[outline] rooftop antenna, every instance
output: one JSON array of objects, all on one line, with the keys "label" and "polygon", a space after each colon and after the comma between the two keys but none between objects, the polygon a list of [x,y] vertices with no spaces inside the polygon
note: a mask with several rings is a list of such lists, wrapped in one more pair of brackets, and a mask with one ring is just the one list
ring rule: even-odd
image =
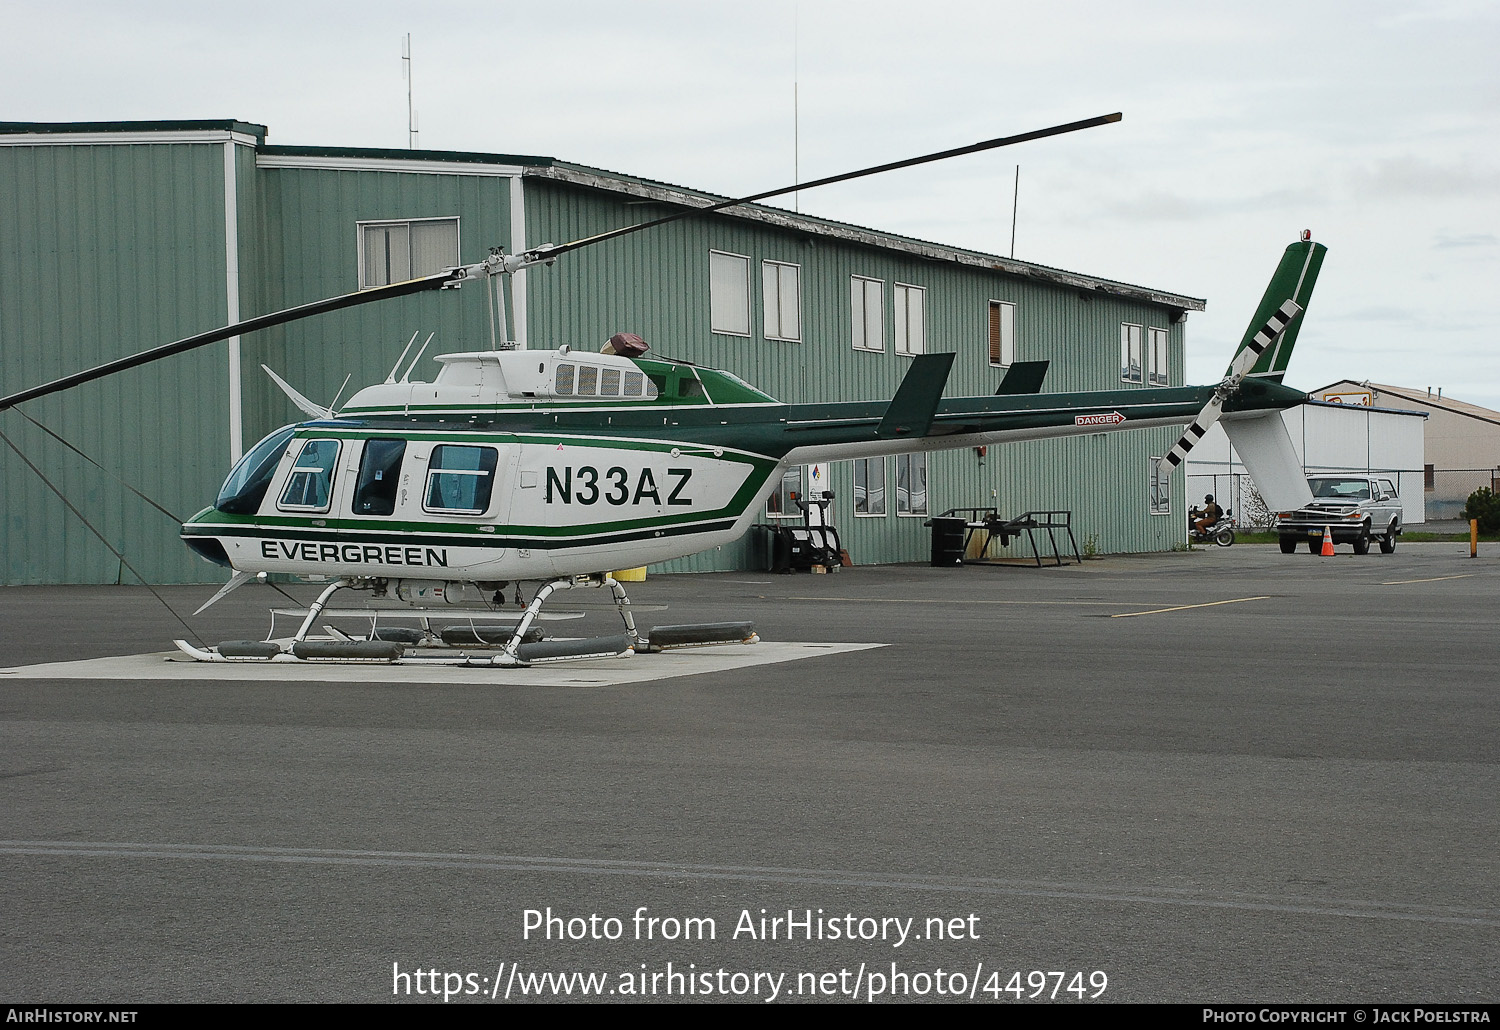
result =
[{"label": "rooftop antenna", "polygon": [[411,34],[404,36],[402,56],[403,66],[403,76],[406,80],[408,85],[408,149],[416,149],[418,133],[416,113],[413,106],[413,95],[412,88],[413,72]]},{"label": "rooftop antenna", "polygon": [[[799,54],[800,6],[794,3],[794,94],[793,98],[794,116],[794,183],[800,183],[800,137],[798,81],[799,77]],[[800,191],[793,193],[794,211],[800,213]]]},{"label": "rooftop antenna", "polygon": [[1015,252],[1016,226],[1017,218],[1019,183],[1019,163],[1015,167],[1015,181],[1013,195],[1013,202],[1012,233],[1010,253],[1010,257],[1014,260]]}]

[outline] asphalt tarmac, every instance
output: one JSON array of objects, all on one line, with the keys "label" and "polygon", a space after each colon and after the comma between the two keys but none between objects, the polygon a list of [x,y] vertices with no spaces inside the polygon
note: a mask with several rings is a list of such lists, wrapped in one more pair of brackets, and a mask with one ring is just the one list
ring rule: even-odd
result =
[{"label": "asphalt tarmac", "polygon": [[[186,629],[141,587],[0,589],[0,869],[5,885],[0,994],[6,1002],[380,1001],[617,1000],[897,1000],[1403,1003],[1500,1001],[1500,705],[1496,705],[1500,564],[1495,545],[1402,544],[1393,555],[1285,556],[1267,545],[1105,559],[1070,567],[860,567],[829,574],[654,577],[631,590],[636,601],[670,605],[643,624],[753,618],[766,642],[886,645],[610,683],[574,666],[577,683],[510,670],[443,681],[204,667],[200,678],[152,660],[119,678],[76,666],[73,677],[9,668],[162,651]],[[208,643],[262,634],[271,590],[251,585],[189,623]],[[186,614],[213,590],[172,587],[164,597]],[[609,613],[593,612],[568,635],[610,631]]]}]

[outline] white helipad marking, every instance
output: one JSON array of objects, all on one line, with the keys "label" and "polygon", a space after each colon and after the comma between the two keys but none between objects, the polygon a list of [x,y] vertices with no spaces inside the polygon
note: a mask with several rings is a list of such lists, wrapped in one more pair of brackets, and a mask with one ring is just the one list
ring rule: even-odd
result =
[{"label": "white helipad marking", "polygon": [[226,663],[193,662],[174,652],[63,662],[0,670],[0,676],[10,679],[56,679],[243,682],[308,682],[378,684],[601,686],[646,682],[740,669],[887,646],[873,643],[807,643],[762,641],[752,645],[732,644],[614,658],[571,661],[528,668],[472,668],[424,665],[240,662]]},{"label": "white helipad marking", "polygon": [[1459,574],[1422,579],[1416,579],[1397,581],[1385,581],[1380,585],[1398,585],[1422,583],[1443,581],[1461,578],[1471,578],[1476,574]]},{"label": "white helipad marking", "polygon": [[1187,605],[1176,606],[1160,609],[1136,612],[1115,614],[1109,617],[1114,618],[1132,617],[1145,615],[1167,613],[1199,608],[1203,608],[1250,601],[1269,599],[1269,595],[1258,596]]}]

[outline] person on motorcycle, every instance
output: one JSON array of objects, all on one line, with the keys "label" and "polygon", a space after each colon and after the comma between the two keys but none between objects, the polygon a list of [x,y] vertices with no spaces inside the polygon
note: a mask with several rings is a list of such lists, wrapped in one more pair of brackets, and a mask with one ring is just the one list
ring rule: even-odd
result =
[{"label": "person on motorcycle", "polygon": [[1223,517],[1223,510],[1215,501],[1212,494],[1207,494],[1204,499],[1204,506],[1201,510],[1195,507],[1190,511],[1190,515],[1200,516],[1193,524],[1195,532],[1200,536],[1205,536],[1209,528]]}]

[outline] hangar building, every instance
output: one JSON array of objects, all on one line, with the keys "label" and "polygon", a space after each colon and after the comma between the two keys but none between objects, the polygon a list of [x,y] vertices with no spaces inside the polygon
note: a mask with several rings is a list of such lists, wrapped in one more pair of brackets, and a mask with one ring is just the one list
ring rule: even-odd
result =
[{"label": "hangar building", "polygon": [[[539,156],[268,145],[265,126],[229,121],[0,124],[0,391],[13,391],[251,316],[480,260],[495,245],[510,251],[574,239],[724,198]],[[1185,313],[1204,308],[1198,299],[760,206],[746,206],[633,235],[518,274],[509,300],[519,347],[596,349],[616,330],[640,333],[657,353],[726,369],[786,402],[889,398],[915,353],[956,351],[948,396],[991,394],[1015,360],[1050,359],[1044,392],[1182,385]],[[258,367],[263,362],[320,403],[384,379],[412,334],[436,334],[413,379],[432,376],[432,354],[488,348],[491,335],[483,290],[418,295],[323,315],[238,338],[0,413],[0,431],[152,582],[222,582],[223,572],[189,554],[171,520],[135,495],[135,489],[183,517],[210,503],[234,459],[271,429],[302,418]],[[1174,477],[1170,512],[1148,501],[1152,464],[1176,439],[1168,428],[916,456],[836,463],[826,470],[837,498],[831,515],[856,563],[920,560],[928,551],[927,518],[952,507],[994,506],[1003,514],[1071,508],[1078,538],[1109,552],[1164,550],[1183,538],[1182,475]],[[0,584],[131,582],[129,574],[10,447],[0,447]],[[745,568],[764,562],[762,534],[754,530],[739,544],[662,565],[661,572]]]},{"label": "hangar building", "polygon": [[1458,519],[1471,493],[1484,487],[1500,492],[1500,412],[1444,396],[1441,388],[1436,390],[1344,380],[1313,392],[1314,398],[1336,398],[1348,406],[1370,406],[1420,412],[1427,418],[1422,459],[1422,481],[1428,512],[1433,519]]},{"label": "hangar building", "polygon": [[[1392,479],[1403,505],[1403,526],[1424,524],[1428,517],[1422,465],[1425,419],[1420,412],[1363,406],[1321,399],[1327,391],[1319,391],[1306,403],[1280,413],[1290,440],[1305,473],[1310,476],[1348,472],[1377,473]],[[1232,512],[1241,525],[1273,525],[1275,520],[1254,491],[1254,484],[1220,424],[1213,425],[1185,461],[1189,503],[1197,504],[1205,494],[1213,494],[1220,505]]]}]

